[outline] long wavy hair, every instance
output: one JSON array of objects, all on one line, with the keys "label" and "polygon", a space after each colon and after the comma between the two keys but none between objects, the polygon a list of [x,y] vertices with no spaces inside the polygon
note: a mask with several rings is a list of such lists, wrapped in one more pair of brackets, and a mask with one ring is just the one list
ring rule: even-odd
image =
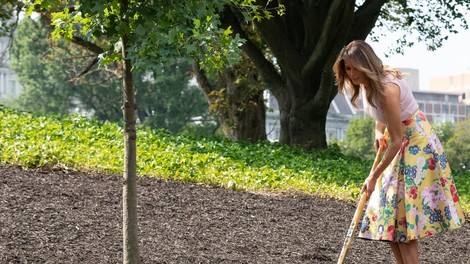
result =
[{"label": "long wavy hair", "polygon": [[377,108],[376,102],[381,104],[385,99],[383,93],[384,85],[383,81],[386,76],[392,75],[396,78],[400,79],[404,76],[399,70],[388,66],[384,66],[380,58],[376,54],[369,44],[362,40],[354,40],[342,49],[337,58],[333,67],[333,71],[336,78],[336,83],[339,93],[344,94],[344,90],[348,89],[351,94],[351,103],[357,108],[356,101],[360,93],[360,85],[354,85],[353,83],[346,73],[345,64],[345,60],[352,64],[354,68],[364,73],[369,80],[369,84],[365,90],[367,100],[370,105]]}]

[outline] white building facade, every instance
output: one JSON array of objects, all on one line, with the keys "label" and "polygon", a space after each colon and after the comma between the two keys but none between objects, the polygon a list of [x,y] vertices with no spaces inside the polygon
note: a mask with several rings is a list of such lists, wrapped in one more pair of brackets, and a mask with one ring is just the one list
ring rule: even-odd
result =
[{"label": "white building facade", "polygon": [[8,48],[10,39],[7,37],[0,37],[0,55],[1,53],[0,62],[0,102],[4,101],[8,101],[19,96],[21,92],[22,88],[20,84],[14,71],[11,70],[9,66],[9,61],[10,57]]}]

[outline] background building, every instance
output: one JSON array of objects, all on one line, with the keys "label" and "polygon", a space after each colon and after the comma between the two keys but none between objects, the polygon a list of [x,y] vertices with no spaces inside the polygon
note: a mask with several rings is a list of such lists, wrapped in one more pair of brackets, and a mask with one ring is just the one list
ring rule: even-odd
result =
[{"label": "background building", "polygon": [[450,122],[455,123],[466,119],[469,112],[469,107],[460,100],[460,94],[453,92],[420,91],[412,91],[419,105],[419,108],[424,111],[429,121],[436,124],[440,124],[444,122]]},{"label": "background building", "polygon": [[451,92],[456,93],[460,95],[460,99],[464,104],[470,105],[470,72],[465,73],[454,75],[444,76],[432,78],[429,85],[431,91],[444,92]]},{"label": "background building", "polygon": [[11,100],[11,99],[19,96],[22,88],[20,84],[17,79],[17,75],[9,68],[9,60],[10,58],[8,48],[9,43],[10,39],[7,37],[0,37],[0,101]]},{"label": "background building", "polygon": [[407,83],[412,91],[416,91],[420,90],[419,84],[420,82],[419,74],[419,70],[418,69],[408,68],[399,68],[400,71],[405,74],[404,78]]}]

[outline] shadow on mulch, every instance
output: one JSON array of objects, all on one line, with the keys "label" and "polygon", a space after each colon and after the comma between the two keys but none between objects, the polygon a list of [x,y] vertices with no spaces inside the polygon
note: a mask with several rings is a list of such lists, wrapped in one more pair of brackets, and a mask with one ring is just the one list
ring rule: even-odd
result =
[{"label": "shadow on mulch", "polygon": [[[247,193],[186,183],[168,182],[152,178],[138,178],[138,189],[140,244],[140,253],[143,263],[336,263],[348,227],[354,212],[354,204],[316,198],[309,196],[285,196]],[[0,166],[0,263],[122,263],[122,251],[121,178],[117,175],[110,175],[54,172],[42,173],[10,166]],[[422,263],[470,263],[470,225],[468,220],[463,228],[423,240],[420,245]],[[356,239],[348,254],[346,263],[393,263],[387,244]]]}]

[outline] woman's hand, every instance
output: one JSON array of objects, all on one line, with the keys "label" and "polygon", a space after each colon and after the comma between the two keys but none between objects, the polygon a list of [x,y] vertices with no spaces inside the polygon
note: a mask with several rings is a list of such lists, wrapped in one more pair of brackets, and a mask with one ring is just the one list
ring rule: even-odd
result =
[{"label": "woman's hand", "polygon": [[378,138],[376,138],[374,142],[374,148],[376,152],[379,150],[380,146],[380,141],[382,141]]},{"label": "woman's hand", "polygon": [[381,147],[383,150],[387,149],[388,145],[388,132],[386,132],[378,138],[375,139],[374,144],[375,151],[378,152],[378,151]]},{"label": "woman's hand", "polygon": [[[376,152],[377,152],[383,142],[387,143],[387,138],[386,140],[385,135],[386,125],[383,124],[377,121],[376,120],[375,129],[375,136],[374,145],[373,143]],[[386,148],[384,145],[384,149]]]},{"label": "woman's hand", "polygon": [[369,175],[366,179],[361,190],[361,193],[366,192],[368,198],[372,194],[375,188],[377,180],[377,178],[372,176],[373,175]]}]

